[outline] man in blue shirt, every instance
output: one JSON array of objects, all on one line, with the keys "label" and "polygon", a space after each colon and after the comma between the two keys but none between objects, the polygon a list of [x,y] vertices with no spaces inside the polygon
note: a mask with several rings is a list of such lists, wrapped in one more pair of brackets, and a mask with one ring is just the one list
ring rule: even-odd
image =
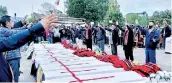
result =
[{"label": "man in blue shirt", "polygon": [[[19,47],[18,49],[12,50],[5,53],[8,53],[4,56],[6,56],[6,59],[10,65],[14,74],[14,78],[15,82],[18,82],[19,77],[19,73],[20,61],[21,56]],[[11,29],[13,26],[13,22],[11,21],[11,17],[6,15],[4,16],[2,16],[1,19],[1,24],[3,24],[1,28],[0,29],[0,40],[2,40],[4,38],[9,37],[15,34],[21,32],[19,31],[23,31],[18,29],[17,30],[13,29]],[[21,26],[14,26],[17,27],[23,27]]]},{"label": "man in blue shirt", "polygon": [[[159,35],[156,29],[155,27],[154,29],[154,23],[155,22],[151,21],[150,20],[148,29],[143,29],[142,27],[138,26],[137,26],[141,32],[145,35],[146,39],[145,40],[146,51],[145,49],[146,59],[146,63],[150,62],[155,63],[156,63],[156,47],[159,41]],[[138,24],[137,22],[136,24]]]},{"label": "man in blue shirt", "polygon": [[52,15],[46,16],[38,23],[37,24],[33,26],[28,29],[24,30],[23,31],[9,37],[4,38],[1,40],[0,41],[0,82],[12,82],[14,81],[13,79],[13,75],[11,71],[10,73],[10,67],[5,58],[2,54],[2,52],[13,50],[19,48],[23,45],[29,41],[34,39],[37,35],[40,35],[38,34],[44,31],[44,29],[45,29],[53,25],[57,22],[57,18],[53,13]]}]

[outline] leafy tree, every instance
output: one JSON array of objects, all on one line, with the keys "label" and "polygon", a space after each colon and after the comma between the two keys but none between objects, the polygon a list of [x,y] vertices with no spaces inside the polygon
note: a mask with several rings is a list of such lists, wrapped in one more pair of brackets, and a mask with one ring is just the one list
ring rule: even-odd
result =
[{"label": "leafy tree", "polygon": [[171,25],[171,10],[167,10],[163,11],[155,11],[151,17],[150,16],[150,20],[153,20],[158,24],[162,25],[163,20],[165,19],[169,25],[170,23]]},{"label": "leafy tree", "polygon": [[144,15],[140,15],[137,13],[130,13],[126,15],[126,19],[127,23],[131,24],[135,24],[135,23],[136,18],[141,26],[146,26],[147,24],[147,17]]},{"label": "leafy tree", "polygon": [[49,11],[49,12],[55,9],[55,6],[50,3],[46,2],[45,2],[42,4],[41,5],[44,10],[45,11]]},{"label": "leafy tree", "polygon": [[68,0],[68,6],[67,4],[68,9],[67,12],[69,16],[79,18],[84,18],[86,19],[88,23],[92,21],[97,22],[103,21],[104,18],[106,14],[106,12],[108,8],[108,0]]},{"label": "leafy tree", "polygon": [[53,11],[57,14],[56,15],[60,16],[58,15],[62,15],[62,12],[61,11],[56,9],[55,6],[50,3],[46,2],[42,4],[41,3],[42,9],[40,12],[46,15],[52,13]]},{"label": "leafy tree", "polygon": [[87,5],[86,6],[84,14],[84,18],[88,20],[87,21],[88,23],[92,21],[95,22],[99,19],[98,12],[99,14],[98,10],[98,6],[93,5],[96,3],[90,3]]},{"label": "leafy tree", "polygon": [[106,15],[107,9],[108,11],[108,6],[109,0],[94,0],[96,5],[97,5],[98,9],[98,14],[99,18],[98,21],[101,22],[103,21]]},{"label": "leafy tree", "polygon": [[6,6],[1,6],[0,4],[0,16],[8,15],[6,14],[8,13],[7,10]]},{"label": "leafy tree", "polygon": [[121,12],[120,11],[119,7],[121,6],[117,3],[117,0],[109,0],[108,10],[106,14],[105,21],[105,25],[108,25],[110,20],[114,23],[117,21],[118,21],[120,26],[123,26],[124,24],[124,19]]},{"label": "leafy tree", "polygon": [[84,1],[86,0],[69,0],[68,4],[68,8],[67,12],[69,16],[79,18],[85,17],[84,16],[86,5]]},{"label": "leafy tree", "polygon": [[32,23],[36,20],[35,19],[32,15],[29,19],[28,17],[28,22],[31,23]]}]

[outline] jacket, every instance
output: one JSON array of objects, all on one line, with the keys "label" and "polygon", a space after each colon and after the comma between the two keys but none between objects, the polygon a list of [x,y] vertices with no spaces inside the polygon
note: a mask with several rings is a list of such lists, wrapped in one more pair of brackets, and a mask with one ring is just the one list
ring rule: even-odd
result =
[{"label": "jacket", "polygon": [[[92,37],[92,30],[93,32],[92,28],[88,28],[88,39],[90,39],[91,41]],[[85,35],[84,33],[86,39],[86,28],[85,30]]]},{"label": "jacket", "polygon": [[[148,29],[143,29],[142,27],[138,26],[137,26],[142,33],[144,34],[146,39],[145,40],[145,45],[147,49],[150,49],[155,50],[159,41],[159,35],[156,29],[154,29],[149,33]],[[155,41],[152,40],[155,39]]]},{"label": "jacket", "polygon": [[99,29],[96,29],[96,35],[97,41],[105,40],[106,36],[106,33],[104,29],[100,27]]},{"label": "jacket", "polygon": [[28,29],[24,30],[21,32],[16,34],[9,37],[7,37],[4,39],[0,40],[0,82],[12,82],[12,74],[11,76],[9,65],[5,59],[5,58],[2,54],[2,52],[13,50],[19,48],[25,44],[29,41],[34,39],[36,36],[37,35],[41,32],[45,31],[44,30],[43,26],[39,23],[37,24],[36,25],[31,27]]},{"label": "jacket", "polygon": [[[168,25],[167,27],[163,28],[161,34],[163,34],[164,34],[164,30],[165,30],[165,36],[166,38],[171,36],[171,29]],[[164,37],[163,35],[161,36]]]},{"label": "jacket", "polygon": [[[127,29],[129,30],[129,33],[128,33],[128,42],[127,42],[127,45],[124,46],[124,49],[125,49],[125,47],[127,46],[127,47],[133,47],[134,39],[133,36],[134,36],[134,34],[132,28]],[[121,31],[124,32],[124,35],[123,38],[125,42],[125,36],[126,36],[125,30],[118,26],[118,27]],[[124,42],[123,42],[124,43]],[[123,45],[124,45],[124,44]]]},{"label": "jacket", "polygon": [[[20,32],[20,30],[10,29],[3,27],[1,27],[0,30],[0,40],[4,39],[5,38],[13,35],[19,32]],[[21,58],[20,49],[18,48],[19,49],[12,50],[7,52],[6,60],[7,58],[7,60],[11,60]]]},{"label": "jacket", "polygon": [[24,26],[22,22],[23,21],[19,21],[15,23],[13,28],[19,28],[20,26]]},{"label": "jacket", "polygon": [[111,32],[112,32],[112,41],[115,46],[118,42],[119,35],[118,34],[118,29],[117,28],[112,30],[113,29],[108,28],[104,28],[107,30]]}]

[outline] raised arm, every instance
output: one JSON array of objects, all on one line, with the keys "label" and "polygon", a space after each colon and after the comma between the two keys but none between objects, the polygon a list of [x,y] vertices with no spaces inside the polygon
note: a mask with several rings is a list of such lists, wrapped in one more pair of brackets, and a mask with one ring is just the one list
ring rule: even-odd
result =
[{"label": "raised arm", "polygon": [[138,25],[137,24],[137,28],[142,32],[142,34],[146,35],[146,32],[147,30]]},{"label": "raised arm", "polygon": [[113,30],[109,28],[106,28],[104,29],[111,32]]},{"label": "raised arm", "polygon": [[0,28],[0,34],[4,36],[4,37],[8,37],[13,35],[22,31],[22,30],[11,29],[5,28]]},{"label": "raised arm", "polygon": [[118,28],[123,32],[125,32],[125,30],[121,27],[119,25],[115,26]]},{"label": "raised arm", "polygon": [[40,33],[38,32],[43,32],[44,30],[43,26],[39,23],[40,24],[37,24],[29,29],[28,30],[24,30],[21,32],[6,38],[7,39],[2,39],[0,42],[0,52],[2,52],[12,50],[20,47],[29,41],[35,38],[33,37],[38,34]]},{"label": "raised arm", "polygon": [[45,31],[43,30],[47,28],[51,26],[49,25],[56,25],[53,23],[57,22],[57,17],[53,14],[48,16],[47,16],[43,18],[40,22],[40,23],[37,24],[33,26],[28,29],[24,30],[21,32],[6,38],[7,39],[4,39],[0,40],[0,52],[2,52],[12,50],[20,47],[29,41],[33,39],[34,39],[35,35],[38,35],[39,33]]}]

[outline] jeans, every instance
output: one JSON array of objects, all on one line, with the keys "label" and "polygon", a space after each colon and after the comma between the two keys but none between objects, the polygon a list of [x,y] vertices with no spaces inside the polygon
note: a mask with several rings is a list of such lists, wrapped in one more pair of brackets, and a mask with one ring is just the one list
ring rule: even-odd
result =
[{"label": "jeans", "polygon": [[111,48],[112,54],[117,56],[118,55],[117,50],[117,45],[111,44]]},{"label": "jeans", "polygon": [[38,37],[38,42],[44,41],[44,39],[41,35],[41,37]]},{"label": "jeans", "polygon": [[52,37],[47,37],[47,41],[50,43],[53,43],[53,41]]},{"label": "jeans", "polygon": [[12,69],[14,76],[14,81],[17,82],[18,82],[19,78],[19,73],[20,75],[19,71],[20,63],[20,58],[16,59],[10,60],[8,62],[10,65]]},{"label": "jeans", "polygon": [[104,40],[99,40],[101,41],[97,41],[97,43],[99,47],[103,52],[104,50],[104,42],[105,44]]},{"label": "jeans", "polygon": [[165,49],[166,38],[164,37],[163,36],[162,47]]},{"label": "jeans", "polygon": [[151,62],[156,64],[156,51],[151,49],[146,48],[145,52],[146,56],[146,63]]},{"label": "jeans", "polygon": [[160,43],[157,44],[157,49],[160,49]]}]

